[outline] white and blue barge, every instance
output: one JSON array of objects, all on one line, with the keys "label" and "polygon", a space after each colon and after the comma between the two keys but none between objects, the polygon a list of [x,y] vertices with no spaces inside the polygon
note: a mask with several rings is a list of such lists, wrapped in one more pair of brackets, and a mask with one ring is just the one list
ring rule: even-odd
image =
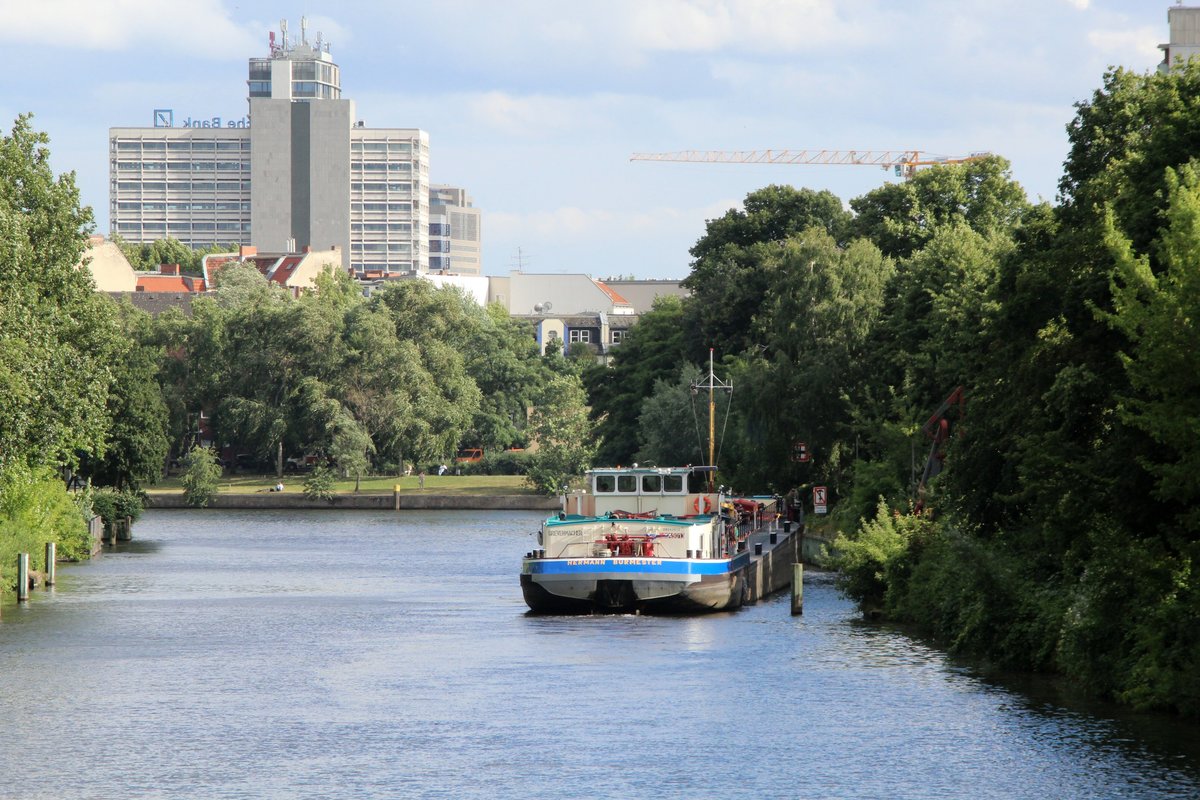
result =
[{"label": "white and blue barge", "polygon": [[537,547],[524,558],[520,580],[525,601],[534,613],[694,613],[737,609],[744,603],[748,590],[745,573],[751,559],[746,544],[748,535],[775,519],[774,498],[733,499],[712,488],[713,467],[652,468],[648,467],[595,469],[587,473],[587,491],[564,496],[562,511],[541,524]]}]

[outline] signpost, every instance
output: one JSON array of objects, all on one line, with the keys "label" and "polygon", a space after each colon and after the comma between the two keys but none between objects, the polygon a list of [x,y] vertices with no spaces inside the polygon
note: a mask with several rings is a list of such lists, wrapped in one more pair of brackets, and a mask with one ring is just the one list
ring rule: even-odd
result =
[{"label": "signpost", "polygon": [[797,441],[793,443],[791,453],[791,460],[798,463],[807,462],[811,459],[805,442]]},{"label": "signpost", "polygon": [[823,514],[827,513],[827,487],[823,486],[813,486],[813,495],[814,513],[819,514]]}]

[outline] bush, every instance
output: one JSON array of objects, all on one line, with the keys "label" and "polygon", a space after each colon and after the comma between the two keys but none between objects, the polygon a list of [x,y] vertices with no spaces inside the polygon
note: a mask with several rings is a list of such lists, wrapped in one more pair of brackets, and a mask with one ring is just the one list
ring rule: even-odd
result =
[{"label": "bush", "polygon": [[876,611],[884,609],[897,590],[903,591],[901,584],[910,567],[914,550],[934,531],[933,523],[928,516],[894,513],[880,497],[874,520],[863,522],[856,534],[849,536],[841,532],[833,543],[834,565],[839,571],[838,581],[842,590],[865,610]]},{"label": "bush", "polygon": [[217,495],[222,469],[219,460],[213,451],[196,445],[183,459],[183,472],[181,480],[185,501],[190,505],[196,507],[205,507]]},{"label": "bush", "polygon": [[0,584],[0,591],[7,593],[15,589],[14,570],[18,553],[29,553],[31,569],[45,571],[45,544],[52,541],[56,543],[58,555],[65,559],[82,559],[90,556],[91,549],[87,525],[62,481],[48,471],[31,471],[12,469],[0,476],[0,572],[4,577]]},{"label": "bush", "polygon": [[144,510],[144,502],[143,497],[140,493],[127,490],[100,489],[93,491],[91,499],[93,513],[101,517],[106,526],[110,526],[113,522],[127,517],[134,521],[140,517]]},{"label": "bush", "polygon": [[307,500],[324,500],[332,503],[334,496],[334,488],[335,482],[333,472],[327,467],[323,465],[318,465],[305,478],[303,486],[303,494]]}]

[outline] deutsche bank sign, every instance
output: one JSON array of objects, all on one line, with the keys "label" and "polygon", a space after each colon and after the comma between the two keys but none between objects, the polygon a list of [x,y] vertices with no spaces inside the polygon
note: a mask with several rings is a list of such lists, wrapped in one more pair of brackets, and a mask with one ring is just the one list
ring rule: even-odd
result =
[{"label": "deutsche bank sign", "polygon": [[[223,121],[221,117],[215,116],[210,118],[194,118],[188,117],[184,119],[179,127],[188,128],[250,128],[250,121],[248,115],[238,119],[231,119]],[[168,128],[175,127],[173,109],[154,109],[153,113],[154,127],[159,128]]]}]

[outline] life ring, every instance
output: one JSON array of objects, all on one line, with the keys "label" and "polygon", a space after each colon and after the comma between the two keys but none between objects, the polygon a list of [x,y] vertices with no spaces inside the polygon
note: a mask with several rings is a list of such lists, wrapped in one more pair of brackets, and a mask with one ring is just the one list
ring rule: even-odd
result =
[{"label": "life ring", "polygon": [[709,497],[705,495],[704,500],[704,513],[711,513],[712,505]]},{"label": "life ring", "polygon": [[[711,513],[712,506],[710,498],[704,495],[703,500],[704,513]],[[693,501],[693,511],[700,514],[700,504],[701,498],[696,496]]]}]

